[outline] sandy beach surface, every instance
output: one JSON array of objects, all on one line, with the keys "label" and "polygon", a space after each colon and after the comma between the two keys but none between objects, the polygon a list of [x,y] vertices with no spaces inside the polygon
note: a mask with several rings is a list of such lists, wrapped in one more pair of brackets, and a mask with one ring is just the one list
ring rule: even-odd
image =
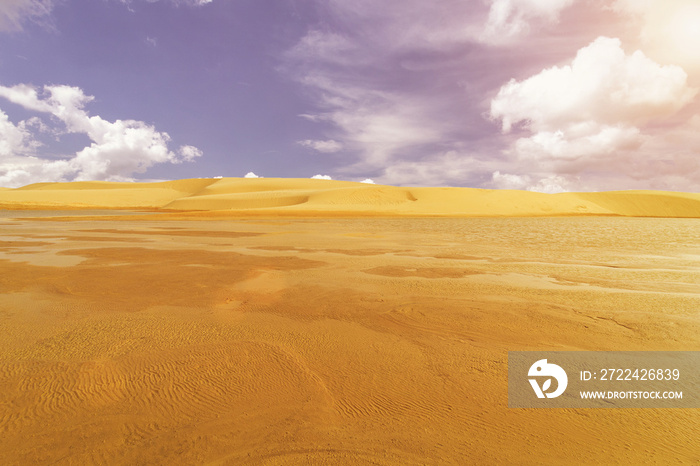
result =
[{"label": "sandy beach surface", "polygon": [[[508,409],[507,404],[507,352],[519,350],[700,350],[700,219],[639,217],[699,217],[697,194],[643,192],[543,195],[533,193],[438,190],[333,184],[332,189],[318,189],[319,183],[242,180],[223,179],[148,185],[56,184],[0,191],[0,292],[0,464],[46,464],[416,464],[697,464],[700,460],[697,438],[700,413],[692,409]],[[455,212],[487,210],[489,201],[491,217],[458,216]]]}]

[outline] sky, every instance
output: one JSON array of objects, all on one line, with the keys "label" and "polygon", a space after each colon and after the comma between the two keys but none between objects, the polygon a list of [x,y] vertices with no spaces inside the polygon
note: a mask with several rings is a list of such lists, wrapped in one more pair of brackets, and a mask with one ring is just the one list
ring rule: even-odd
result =
[{"label": "sky", "polygon": [[201,177],[316,177],[404,186],[451,186],[548,192],[647,189],[700,192],[700,0],[0,0],[0,187],[17,187],[45,181],[151,181]]}]

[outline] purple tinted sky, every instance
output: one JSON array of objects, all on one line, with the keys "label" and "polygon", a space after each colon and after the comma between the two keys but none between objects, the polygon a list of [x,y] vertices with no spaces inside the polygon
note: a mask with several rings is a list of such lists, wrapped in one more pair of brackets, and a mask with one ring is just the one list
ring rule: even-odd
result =
[{"label": "purple tinted sky", "polygon": [[556,191],[642,188],[696,191],[700,188],[700,144],[697,88],[700,84],[700,58],[687,50],[700,50],[700,10],[692,0],[485,0],[352,0],[159,0],[0,0],[0,186],[14,187],[38,181],[160,179],[245,175],[249,171],[265,177],[308,177],[321,174],[343,179],[401,185],[462,186]]}]

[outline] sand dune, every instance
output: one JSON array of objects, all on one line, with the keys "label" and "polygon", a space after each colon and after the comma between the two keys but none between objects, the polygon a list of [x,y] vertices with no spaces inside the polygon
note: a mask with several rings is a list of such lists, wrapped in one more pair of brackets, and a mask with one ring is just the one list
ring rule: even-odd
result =
[{"label": "sand dune", "polygon": [[647,191],[625,191],[623,192],[586,193],[576,194],[580,199],[587,200],[611,211],[629,216],[686,217],[700,217],[700,194],[694,193],[661,192]]},{"label": "sand dune", "polygon": [[71,209],[92,208],[119,209],[142,208],[159,208],[177,199],[195,194],[216,181],[211,179],[190,179],[186,180],[156,183],[121,183],[99,182],[45,183],[40,183],[2,192],[0,196],[0,207],[30,209],[51,208]]},{"label": "sand dune", "polygon": [[475,216],[539,216],[606,215],[644,217],[700,217],[700,194],[653,191],[623,191],[615,192],[546,194],[523,191],[458,188],[408,188],[329,180],[299,179],[251,179],[226,178],[222,179],[193,179],[155,183],[116,183],[98,182],[42,183],[15,189],[0,190],[0,207],[10,209],[146,209],[169,211],[228,211],[232,212],[295,215]]}]

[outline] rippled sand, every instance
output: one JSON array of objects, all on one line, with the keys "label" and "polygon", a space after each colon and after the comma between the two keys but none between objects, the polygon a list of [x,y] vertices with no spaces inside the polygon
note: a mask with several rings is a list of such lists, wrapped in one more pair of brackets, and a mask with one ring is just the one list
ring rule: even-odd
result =
[{"label": "rippled sand", "polygon": [[700,219],[583,218],[209,219],[163,221],[157,214],[122,221],[76,216],[59,221],[46,220],[41,213],[15,212],[0,219],[0,447],[0,464],[459,464],[488,463],[561,464],[575,462],[594,464],[700,462],[699,410],[531,410],[507,408],[507,351],[517,350],[700,350]]}]

